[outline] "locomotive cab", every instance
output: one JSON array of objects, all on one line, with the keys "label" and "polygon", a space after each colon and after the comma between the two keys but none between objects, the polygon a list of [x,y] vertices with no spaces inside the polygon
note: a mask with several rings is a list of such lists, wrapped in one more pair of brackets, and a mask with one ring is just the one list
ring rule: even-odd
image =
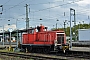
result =
[{"label": "locomotive cab", "polygon": [[56,33],[56,38],[55,43],[54,41],[55,46],[54,50],[58,50],[59,51],[63,50],[64,54],[66,50],[69,50],[69,46],[70,45],[66,44],[66,38],[65,33]]}]

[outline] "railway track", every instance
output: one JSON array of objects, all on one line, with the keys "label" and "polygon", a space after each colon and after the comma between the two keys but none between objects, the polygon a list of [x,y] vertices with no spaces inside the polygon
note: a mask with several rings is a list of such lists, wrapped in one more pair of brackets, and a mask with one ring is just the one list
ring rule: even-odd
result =
[{"label": "railway track", "polygon": [[58,56],[63,56],[68,58],[69,57],[70,58],[71,57],[84,59],[90,60],[90,52],[82,51],[67,51],[64,55],[62,52],[55,54]]},{"label": "railway track", "polygon": [[40,60],[68,60],[66,58],[62,57],[57,57],[44,54],[31,53],[22,53],[24,54],[16,53],[4,52],[0,52],[1,55],[11,56],[23,58],[29,59]]},{"label": "railway track", "polygon": [[86,52],[76,51],[68,51],[68,52],[64,54],[65,53],[60,52],[58,53],[54,52],[47,54],[45,54],[41,53],[43,54],[35,53],[16,53],[4,52],[0,52],[1,55],[4,55],[17,57],[29,59],[32,59],[37,60],[35,59],[40,60],[72,60],[72,59],[76,60],[74,59],[78,60],[85,59],[86,60],[90,60],[90,52]]}]

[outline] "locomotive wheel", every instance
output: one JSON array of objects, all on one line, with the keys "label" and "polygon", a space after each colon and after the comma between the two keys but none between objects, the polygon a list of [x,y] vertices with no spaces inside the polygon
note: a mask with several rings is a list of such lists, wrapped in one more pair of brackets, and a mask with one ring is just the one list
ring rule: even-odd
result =
[{"label": "locomotive wheel", "polygon": [[39,49],[36,49],[37,54],[38,53],[41,53],[41,49],[37,48]]},{"label": "locomotive wheel", "polygon": [[29,48],[28,46],[27,50],[28,48],[28,52],[32,52],[32,47]]},{"label": "locomotive wheel", "polygon": [[47,49],[43,49],[43,53],[46,53],[47,51]]},{"label": "locomotive wheel", "polygon": [[49,53],[51,51],[48,49],[43,49],[43,53]]},{"label": "locomotive wheel", "polygon": [[33,47],[31,51],[33,54],[35,51],[35,49]]}]

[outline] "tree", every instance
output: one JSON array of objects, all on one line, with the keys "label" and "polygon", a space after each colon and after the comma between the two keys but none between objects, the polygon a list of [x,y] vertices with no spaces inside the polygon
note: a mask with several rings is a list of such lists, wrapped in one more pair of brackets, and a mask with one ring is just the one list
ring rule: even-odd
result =
[{"label": "tree", "polygon": [[[75,32],[76,30],[76,35],[78,35],[78,29],[86,29],[90,28],[90,24],[79,24],[75,26],[75,30],[73,25],[72,30],[72,36],[74,31]],[[66,36],[70,36],[70,27],[65,28],[66,30]],[[63,30],[64,32],[64,28],[58,28],[59,30]],[[51,30],[56,30],[56,28],[52,28]]]}]

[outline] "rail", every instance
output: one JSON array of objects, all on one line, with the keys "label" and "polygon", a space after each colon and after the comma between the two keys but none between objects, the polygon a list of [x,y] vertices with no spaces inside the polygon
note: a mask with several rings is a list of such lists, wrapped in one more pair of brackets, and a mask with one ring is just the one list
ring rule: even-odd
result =
[{"label": "rail", "polygon": [[46,55],[33,53],[27,53],[29,54],[25,53],[22,54],[18,53],[5,52],[0,52],[1,55],[11,56],[23,58],[30,59],[35,59],[39,60],[40,59],[45,60],[49,59],[47,60],[68,60],[62,57],[57,57],[51,56],[47,55],[49,56]]},{"label": "rail", "polygon": [[76,51],[68,51],[65,53],[64,54],[61,50],[60,52],[56,52],[58,53],[54,52],[48,54],[38,53],[18,53],[4,52],[0,52],[1,55],[4,55],[17,57],[29,59],[38,59],[39,60],[40,59],[45,60],[49,59],[50,60],[72,60],[72,58],[78,60],[84,59],[89,60],[90,60],[90,52],[86,52]]}]

